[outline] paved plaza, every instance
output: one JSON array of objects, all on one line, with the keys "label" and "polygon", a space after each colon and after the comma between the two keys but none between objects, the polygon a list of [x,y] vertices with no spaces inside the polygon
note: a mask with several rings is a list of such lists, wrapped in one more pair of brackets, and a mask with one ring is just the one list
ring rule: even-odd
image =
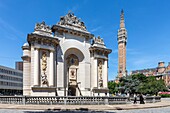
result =
[{"label": "paved plaza", "polygon": [[73,111],[75,110],[69,111],[62,111],[46,110],[25,110],[9,109],[2,109],[1,108],[0,113],[170,113],[170,107],[163,107],[159,108],[155,108],[139,109],[123,110],[117,110],[101,111]]}]

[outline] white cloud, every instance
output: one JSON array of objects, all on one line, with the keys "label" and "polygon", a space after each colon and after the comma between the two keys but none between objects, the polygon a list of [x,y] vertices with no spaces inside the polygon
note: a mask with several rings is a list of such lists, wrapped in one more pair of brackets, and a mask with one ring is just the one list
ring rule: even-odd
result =
[{"label": "white cloud", "polygon": [[14,40],[19,39],[17,38],[22,37],[25,35],[23,33],[19,31],[14,27],[10,24],[5,21],[1,18],[0,19],[0,33],[3,33],[0,35],[9,39]]},{"label": "white cloud", "polygon": [[138,56],[136,56],[132,58],[132,57],[128,59],[127,60],[127,65],[128,63],[127,68],[129,64],[130,68],[131,66],[130,72],[131,70],[144,69],[149,68],[153,68],[157,67],[159,61],[165,61],[163,62],[168,63],[170,59],[170,57],[167,55],[158,55],[160,54],[152,55],[148,55],[144,54],[142,55],[142,54],[137,57]]},{"label": "white cloud", "polygon": [[102,28],[101,26],[95,28],[91,30],[89,31],[91,32],[95,32]]},{"label": "white cloud", "polygon": [[141,58],[137,59],[132,63],[137,66],[141,66],[142,64],[142,66],[148,64],[150,62],[150,58]]},{"label": "white cloud", "polygon": [[137,55],[142,54],[140,51],[140,50],[133,49],[127,48],[126,51],[127,49],[127,54],[132,55]]}]

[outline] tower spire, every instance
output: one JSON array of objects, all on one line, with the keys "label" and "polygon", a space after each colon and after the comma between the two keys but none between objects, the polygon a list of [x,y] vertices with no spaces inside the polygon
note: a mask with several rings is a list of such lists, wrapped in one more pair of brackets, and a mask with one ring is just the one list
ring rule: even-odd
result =
[{"label": "tower spire", "polygon": [[124,13],[123,9],[121,10],[120,21],[120,28],[125,28]]}]

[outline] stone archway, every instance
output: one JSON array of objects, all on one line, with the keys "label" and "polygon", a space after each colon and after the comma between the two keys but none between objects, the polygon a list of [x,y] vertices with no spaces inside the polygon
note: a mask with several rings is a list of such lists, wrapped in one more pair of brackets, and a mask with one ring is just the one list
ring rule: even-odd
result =
[{"label": "stone archway", "polygon": [[66,59],[67,63],[67,67],[68,77],[68,95],[71,96],[76,96],[76,92],[77,82],[77,73],[79,62],[79,60],[77,56],[73,54],[70,54]]},{"label": "stone archway", "polygon": [[[75,95],[76,96],[81,95],[80,84],[78,87],[78,82],[79,84],[81,83],[79,79],[79,81],[77,81],[77,78],[81,76],[77,74],[81,72],[78,71],[82,68],[78,67],[82,64],[79,64],[84,61],[85,57],[83,53],[81,52],[82,51],[76,48],[69,48],[64,54],[64,94],[65,96],[71,94],[72,94],[73,97],[74,94],[73,94],[68,91],[71,91],[76,94]],[[74,89],[76,90],[73,90]]]}]

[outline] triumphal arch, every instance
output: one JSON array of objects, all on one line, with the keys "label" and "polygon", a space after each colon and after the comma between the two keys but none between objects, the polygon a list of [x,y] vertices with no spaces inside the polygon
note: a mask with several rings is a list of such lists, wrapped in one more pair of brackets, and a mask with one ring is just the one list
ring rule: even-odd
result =
[{"label": "triumphal arch", "polygon": [[111,52],[111,50],[106,48],[103,39],[99,37],[95,37],[94,35],[87,31],[85,24],[72,13],[68,13],[67,15],[60,17],[60,21],[56,24],[51,27],[45,24],[45,22],[39,23],[35,25],[34,31],[27,36],[27,42],[22,46],[23,54],[22,58],[24,63],[23,64],[23,95],[34,96],[103,96],[108,95],[108,84],[107,86],[108,78],[108,56]]}]

